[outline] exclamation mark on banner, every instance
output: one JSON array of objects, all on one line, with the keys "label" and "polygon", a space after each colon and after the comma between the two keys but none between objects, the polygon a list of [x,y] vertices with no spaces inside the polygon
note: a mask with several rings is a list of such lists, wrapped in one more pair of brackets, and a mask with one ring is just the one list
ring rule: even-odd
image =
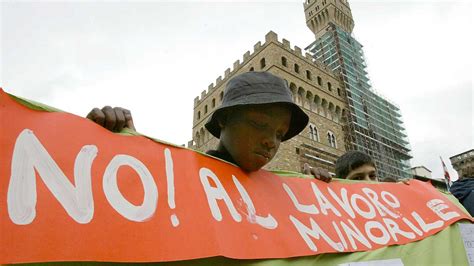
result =
[{"label": "exclamation mark on banner", "polygon": [[[173,161],[171,156],[171,152],[167,147],[164,151],[165,157],[166,172],[167,180],[168,203],[168,204],[171,209],[175,209],[176,205],[175,204],[175,195],[174,178]],[[174,227],[177,227],[179,224],[179,220],[176,214],[172,214],[171,217],[171,222]]]}]

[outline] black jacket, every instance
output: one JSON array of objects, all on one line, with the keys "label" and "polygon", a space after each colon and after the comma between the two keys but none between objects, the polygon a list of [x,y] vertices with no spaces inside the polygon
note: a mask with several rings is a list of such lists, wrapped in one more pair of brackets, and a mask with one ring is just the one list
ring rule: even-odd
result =
[{"label": "black jacket", "polygon": [[460,202],[468,211],[471,215],[472,216],[474,216],[474,178],[462,178],[452,184],[450,191]]}]

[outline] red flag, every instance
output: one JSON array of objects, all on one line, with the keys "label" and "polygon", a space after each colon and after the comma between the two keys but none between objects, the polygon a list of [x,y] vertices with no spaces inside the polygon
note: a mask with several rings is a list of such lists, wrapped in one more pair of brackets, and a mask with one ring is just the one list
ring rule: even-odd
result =
[{"label": "red flag", "polygon": [[440,155],[440,158],[442,163],[444,174],[445,181],[447,185],[448,190],[449,190],[451,183],[451,179],[449,173],[445,164],[443,160]]}]

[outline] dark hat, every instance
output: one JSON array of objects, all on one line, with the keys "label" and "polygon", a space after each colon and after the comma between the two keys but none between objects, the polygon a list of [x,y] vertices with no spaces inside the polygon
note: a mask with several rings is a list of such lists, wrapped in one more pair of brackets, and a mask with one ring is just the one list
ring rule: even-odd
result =
[{"label": "dark hat", "polygon": [[239,106],[278,103],[286,103],[291,109],[292,114],[289,129],[282,141],[288,140],[301,132],[306,126],[309,120],[308,116],[304,112],[301,108],[294,103],[291,92],[286,81],[268,72],[257,72],[251,71],[236,76],[228,82],[224,91],[223,100],[222,105],[217,108],[206,123],[205,126],[212,135],[218,138],[220,137],[220,129],[217,118],[223,110]]}]

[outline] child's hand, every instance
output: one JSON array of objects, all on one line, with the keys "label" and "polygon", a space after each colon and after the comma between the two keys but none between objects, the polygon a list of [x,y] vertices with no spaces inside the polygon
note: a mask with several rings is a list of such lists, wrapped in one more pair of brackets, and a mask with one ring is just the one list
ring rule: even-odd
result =
[{"label": "child's hand", "polygon": [[402,183],[406,185],[410,185],[409,182],[411,180],[407,179],[402,179],[397,182]]},{"label": "child's hand", "polygon": [[130,111],[126,109],[119,107],[115,107],[113,108],[109,106],[106,106],[101,109],[95,108],[89,112],[89,113],[86,117],[94,122],[107,129],[115,132],[119,132],[126,127],[131,129],[135,131],[135,129]]},{"label": "child's hand", "polygon": [[314,168],[308,165],[310,164],[306,163],[303,166],[303,174],[313,175],[314,177],[315,178],[321,180],[325,182],[330,182],[332,179],[328,171],[325,169],[318,167]]}]

